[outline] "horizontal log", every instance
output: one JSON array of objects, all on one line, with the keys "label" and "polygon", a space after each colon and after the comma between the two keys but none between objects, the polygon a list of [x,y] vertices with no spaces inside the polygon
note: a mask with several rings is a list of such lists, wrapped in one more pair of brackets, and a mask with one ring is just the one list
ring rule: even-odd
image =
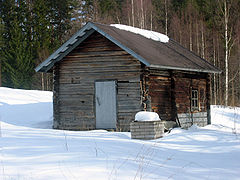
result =
[{"label": "horizontal log", "polygon": [[119,107],[123,107],[121,106],[130,107],[140,107],[141,106],[140,101],[117,101],[118,108]]},{"label": "horizontal log", "polygon": [[63,74],[72,74],[83,73],[91,75],[92,74],[97,73],[101,74],[106,73],[112,73],[112,74],[116,73],[120,74],[118,73],[123,73],[140,72],[141,70],[140,68],[136,67],[128,67],[130,68],[124,67],[112,67],[106,68],[108,67],[104,67],[102,68],[95,68],[79,69],[81,68],[74,70],[75,69],[64,70],[61,72],[61,76]]},{"label": "horizontal log", "polygon": [[118,55],[107,56],[91,57],[87,57],[69,56],[65,56],[63,59],[67,61],[62,61],[60,65],[60,66],[64,65],[68,65],[72,63],[81,64],[88,63],[93,64],[98,63],[96,64],[103,62],[107,62],[109,61],[115,63],[113,62],[118,62],[117,60],[127,63],[134,64],[142,64],[139,61],[132,56],[128,54],[122,54],[120,55],[116,54]]},{"label": "horizontal log", "polygon": [[138,99],[142,97],[140,93],[140,91],[136,91],[132,90],[133,91],[118,91],[118,92],[117,96],[119,100],[123,99],[122,100],[126,99],[127,100],[131,100],[133,98]]},{"label": "horizontal log", "polygon": [[60,87],[63,88],[70,88],[68,89],[75,88],[94,88],[94,83],[90,82],[86,82],[88,83],[81,83],[75,84],[71,83],[65,84],[60,84]]},{"label": "horizontal log", "polygon": [[66,92],[74,92],[72,93],[77,92],[75,93],[80,95],[89,94],[94,94],[94,88],[92,87],[93,88],[89,87],[86,87],[82,88],[84,87],[79,88],[75,87],[68,87],[70,88],[60,86],[59,89],[59,94]]},{"label": "horizontal log", "polygon": [[119,113],[127,113],[132,112],[130,113],[135,113],[139,111],[142,111],[142,108],[138,108],[132,109],[134,108],[130,109],[120,108],[118,110]]},{"label": "horizontal log", "polygon": [[91,92],[87,91],[78,92],[72,91],[59,91],[58,95],[59,97],[63,95],[78,95],[83,96],[87,95],[94,96],[94,91],[89,91]]},{"label": "horizontal log", "polygon": [[59,105],[59,107],[58,105],[59,111],[94,111],[94,107],[92,106],[69,106],[71,105],[67,106],[63,106]]},{"label": "horizontal log", "polygon": [[89,117],[87,116],[95,117],[95,112],[93,111],[82,111],[78,110],[72,111],[74,110],[68,111],[60,110],[62,111],[57,112],[61,115],[69,115],[69,114],[77,116],[84,116]]},{"label": "horizontal log", "polygon": [[126,87],[126,88],[130,86],[133,87],[140,87],[140,83],[138,82],[134,82],[130,83],[132,82],[128,82],[122,83],[124,82],[118,82],[118,87]]},{"label": "horizontal log", "polygon": [[[94,97],[92,95],[91,97],[79,96],[71,97],[61,96],[57,99],[62,102],[67,101],[81,101],[81,103],[86,103],[91,101],[92,103],[94,101]],[[89,96],[88,94],[87,96]]]},{"label": "horizontal log", "polygon": [[80,80],[84,80],[88,79],[89,81],[103,79],[109,79],[124,80],[133,81],[135,82],[140,81],[140,72],[136,73],[137,72],[110,72],[106,73],[73,73],[75,74],[67,73],[61,73],[60,76],[63,77],[68,77],[75,78],[73,77],[80,78]]},{"label": "horizontal log", "polygon": [[118,98],[117,102],[120,103],[130,103],[128,102],[132,103],[136,103],[135,104],[137,103],[140,104],[140,102],[141,98],[139,97],[134,97],[130,98]]},{"label": "horizontal log", "polygon": [[104,46],[100,46],[88,47],[90,46],[86,47],[80,47],[75,49],[77,50],[73,51],[73,53],[76,52],[91,52],[102,51],[100,52],[106,51],[110,51],[114,50],[118,51],[122,51],[123,50],[118,47],[110,46],[106,46],[106,45]]},{"label": "horizontal log", "polygon": [[123,55],[127,55],[129,54],[125,51],[101,51],[103,52],[99,51],[95,51],[97,52],[73,52],[71,53],[67,56],[64,58],[73,57],[79,57],[77,58],[86,57],[101,57],[110,56]]}]

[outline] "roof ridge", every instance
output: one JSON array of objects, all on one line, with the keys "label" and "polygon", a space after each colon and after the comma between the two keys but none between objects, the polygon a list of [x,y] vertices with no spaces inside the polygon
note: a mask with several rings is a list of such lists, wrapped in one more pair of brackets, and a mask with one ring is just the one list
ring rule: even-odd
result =
[{"label": "roof ridge", "polygon": [[[38,66],[34,69],[38,72],[47,72],[53,67],[55,63],[61,60],[69,53],[94,32],[96,31],[109,40],[127,52],[147,66],[152,67],[157,67],[163,69],[173,69],[193,71],[211,72],[220,73],[221,71],[216,67],[209,62],[190,51],[174,40],[170,38],[168,43],[159,42],[148,38],[136,33],[123,30],[117,28],[113,26],[108,25],[94,22],[88,22],[78,31],[44,61]],[[189,66],[185,67],[189,62],[191,62]],[[177,49],[173,49],[175,45]],[[181,65],[181,61],[177,60],[183,60]]]}]

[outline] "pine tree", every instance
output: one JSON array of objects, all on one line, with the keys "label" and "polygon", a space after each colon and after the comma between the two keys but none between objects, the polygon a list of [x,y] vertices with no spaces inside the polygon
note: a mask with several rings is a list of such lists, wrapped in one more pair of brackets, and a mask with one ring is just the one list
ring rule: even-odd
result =
[{"label": "pine tree", "polygon": [[0,13],[4,23],[5,27],[3,35],[4,41],[4,47],[1,52],[3,53],[2,67],[3,73],[3,85],[5,86],[19,88],[31,88],[33,83],[35,88],[40,86],[34,78],[40,79],[42,88],[40,89],[44,89],[44,81],[49,81],[49,77],[45,78],[43,76],[35,75],[34,69],[35,65],[41,62],[60,45],[64,42],[65,35],[70,28],[71,18],[71,12],[74,6],[75,0],[61,0],[57,1],[53,0],[40,0],[36,1],[26,0],[2,0],[0,3]]},{"label": "pine tree", "polygon": [[53,42],[55,46],[56,47],[60,45],[66,40],[65,35],[70,28],[71,28],[70,24],[71,24],[71,14],[75,4],[74,5],[75,0],[57,0],[59,1],[53,0],[46,0],[46,3],[48,3],[50,8],[49,16],[50,18],[51,25],[51,29],[53,33],[53,37],[54,37],[52,44]]},{"label": "pine tree", "polygon": [[8,77],[6,82],[3,83],[6,85],[15,88],[19,88],[30,89],[32,84],[32,77],[34,73],[34,64],[32,54],[29,46],[22,32],[22,30],[17,21],[18,20],[14,20],[13,22],[12,20],[12,26],[10,32],[11,36],[11,40],[8,44],[8,48],[3,51],[4,57],[3,66],[3,70],[6,74]]},{"label": "pine tree", "polygon": [[[27,36],[25,26],[26,21],[25,17],[27,10],[25,5],[23,1],[20,2],[16,1],[10,1],[4,1],[1,7],[1,12],[5,12],[3,17],[4,21],[7,26],[4,31],[4,38],[5,42],[4,47],[2,51],[3,55],[2,63],[3,79],[3,85],[6,86],[16,88],[21,88],[30,89],[32,84],[34,71],[34,66],[35,66],[32,52],[31,47],[28,42],[26,36]],[[10,10],[7,14],[7,10]]]},{"label": "pine tree", "polygon": [[3,52],[2,54],[4,47],[4,42],[3,39],[4,41],[3,36],[4,30],[4,26],[1,16],[0,18],[0,87],[2,84],[2,62]]}]

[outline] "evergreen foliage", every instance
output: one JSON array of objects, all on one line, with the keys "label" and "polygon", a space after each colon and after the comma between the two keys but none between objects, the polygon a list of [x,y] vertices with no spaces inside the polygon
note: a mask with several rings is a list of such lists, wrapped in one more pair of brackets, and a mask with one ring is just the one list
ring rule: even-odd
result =
[{"label": "evergreen foliage", "polygon": [[30,89],[32,84],[32,76],[34,73],[34,66],[35,66],[31,49],[23,34],[22,35],[22,30],[16,20],[12,21],[12,27],[10,31],[12,40],[10,41],[9,41],[7,49],[4,49],[3,53],[4,57],[3,64],[3,72],[6,76],[5,81],[3,81],[3,85],[7,84],[9,86],[15,88],[19,88]]},{"label": "evergreen foliage", "polygon": [[2,62],[3,56],[4,42],[3,34],[4,32],[4,26],[3,21],[1,17],[0,15],[0,87],[2,83]]},{"label": "evergreen foliage", "polygon": [[5,46],[1,45],[2,63],[2,82],[3,86],[19,88],[31,89],[36,80],[38,82],[40,78],[35,76],[34,67],[42,61],[54,50],[62,44],[64,37],[64,35],[70,27],[71,11],[73,8],[73,2],[76,0],[61,0],[57,1],[53,0],[39,0],[35,1],[21,0],[0,0],[0,14],[2,19],[2,23],[5,27],[2,33],[2,43],[3,41]]},{"label": "evergreen foliage", "polygon": [[11,2],[8,7],[13,11],[5,16],[4,16],[6,24],[9,24],[4,33],[4,39],[5,44],[2,53],[3,57],[2,61],[3,85],[15,88],[21,88],[30,89],[32,82],[32,76],[34,73],[34,66],[35,66],[32,52],[26,37],[27,35],[25,28],[25,24],[26,20],[25,18],[26,8],[25,4],[16,2]]},{"label": "evergreen foliage", "polygon": [[[44,60],[56,49],[74,33],[84,25],[87,21],[91,21],[108,24],[113,23],[120,23],[146,29],[150,29],[158,32],[165,33],[185,47],[214,64],[224,71],[229,68],[229,84],[228,86],[225,79],[226,73],[219,75],[214,75],[212,83],[212,95],[214,103],[221,104],[225,101],[223,97],[229,94],[230,98],[229,103],[240,105],[240,62],[239,58],[240,50],[240,0],[153,0],[0,0],[0,58],[2,73],[2,81],[3,86],[22,88],[36,88],[46,90],[50,90],[51,76],[34,72],[34,67]],[[227,9],[227,22],[224,14],[224,7],[226,3]],[[225,59],[229,59],[229,67],[226,67]],[[225,89],[229,86],[229,92]]]}]

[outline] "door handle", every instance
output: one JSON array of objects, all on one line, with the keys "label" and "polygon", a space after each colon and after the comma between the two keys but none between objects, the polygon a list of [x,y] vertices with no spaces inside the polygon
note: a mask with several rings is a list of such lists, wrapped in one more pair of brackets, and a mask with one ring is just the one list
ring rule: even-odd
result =
[{"label": "door handle", "polygon": [[99,97],[95,98],[97,99],[97,102],[100,107],[100,102]]}]

